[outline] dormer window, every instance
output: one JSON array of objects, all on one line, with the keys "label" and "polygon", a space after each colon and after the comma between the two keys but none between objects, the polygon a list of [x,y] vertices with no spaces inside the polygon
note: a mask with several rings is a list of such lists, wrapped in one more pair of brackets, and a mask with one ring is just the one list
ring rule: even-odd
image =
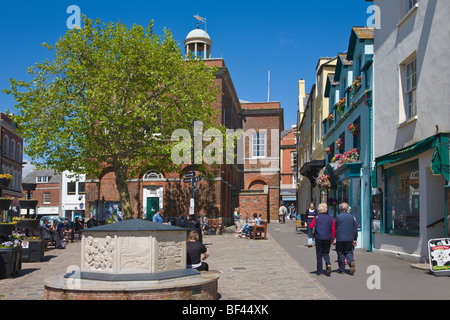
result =
[{"label": "dormer window", "polygon": [[36,179],[36,183],[48,183],[49,181],[49,177],[47,176],[37,176]]}]

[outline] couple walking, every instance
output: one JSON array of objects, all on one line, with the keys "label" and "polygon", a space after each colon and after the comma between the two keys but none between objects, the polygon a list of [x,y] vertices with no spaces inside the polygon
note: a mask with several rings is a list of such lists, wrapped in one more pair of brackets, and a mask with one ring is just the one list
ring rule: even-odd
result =
[{"label": "couple walking", "polygon": [[328,275],[331,275],[332,270],[329,253],[332,242],[336,245],[336,249],[338,257],[338,273],[343,273],[345,269],[345,258],[350,268],[350,273],[352,276],[355,272],[355,263],[353,255],[353,250],[357,243],[357,226],[356,221],[352,215],[348,211],[348,204],[344,202],[339,205],[340,214],[334,219],[327,214],[328,209],[327,204],[323,203],[319,204],[318,209],[319,213],[312,222],[309,227],[315,230],[315,241],[317,264],[317,274],[322,276],[322,259],[325,260]]}]

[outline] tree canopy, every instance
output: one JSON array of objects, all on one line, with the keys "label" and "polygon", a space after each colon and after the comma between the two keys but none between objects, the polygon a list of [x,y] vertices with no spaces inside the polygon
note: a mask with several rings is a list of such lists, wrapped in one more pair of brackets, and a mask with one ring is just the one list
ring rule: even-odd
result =
[{"label": "tree canopy", "polygon": [[203,122],[205,127],[213,126],[214,111],[211,105],[220,93],[214,82],[217,69],[208,67],[200,60],[184,60],[179,46],[168,29],[161,37],[153,32],[153,20],[146,29],[140,25],[133,25],[130,29],[120,22],[107,24],[84,17],[84,28],[70,30],[54,45],[42,44],[55,54],[53,59],[37,63],[28,69],[32,81],[9,80],[11,87],[3,91],[14,96],[16,103],[12,118],[18,125],[18,131],[28,144],[25,151],[33,160],[42,159],[38,166],[52,168],[59,172],[67,170],[93,177],[100,178],[105,167],[115,173],[124,218],[132,217],[127,180],[136,177],[143,169],[152,167],[162,170],[175,169],[170,156],[174,144],[169,140],[173,131],[181,128],[188,129],[194,117]]}]

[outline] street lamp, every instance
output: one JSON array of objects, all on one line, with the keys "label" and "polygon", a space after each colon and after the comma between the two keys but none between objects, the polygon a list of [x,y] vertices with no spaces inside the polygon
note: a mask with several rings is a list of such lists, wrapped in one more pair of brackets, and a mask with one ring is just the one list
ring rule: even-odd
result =
[{"label": "street lamp", "polygon": [[198,133],[198,128],[202,127],[201,126],[201,122],[197,122],[196,118],[196,116],[190,126],[190,132],[192,140],[193,153],[192,170],[192,193],[190,201],[190,208],[189,215],[194,217],[195,213],[195,193],[197,190],[196,186],[197,184],[195,170],[195,159],[196,155],[195,146],[196,142],[195,139]]}]

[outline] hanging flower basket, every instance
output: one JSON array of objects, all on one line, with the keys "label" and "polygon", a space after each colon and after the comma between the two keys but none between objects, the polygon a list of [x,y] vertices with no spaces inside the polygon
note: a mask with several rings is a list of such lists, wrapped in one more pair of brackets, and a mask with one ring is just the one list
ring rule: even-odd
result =
[{"label": "hanging flower basket", "polygon": [[330,188],[331,186],[331,176],[327,175],[325,172],[326,168],[323,168],[319,173],[318,177],[316,178],[316,182],[320,189],[321,188]]},{"label": "hanging flower basket", "polygon": [[331,124],[332,123],[334,119],[334,115],[333,114],[329,114],[327,118],[328,123]]},{"label": "hanging flower basket", "polygon": [[325,149],[325,152],[328,154],[333,154],[334,152],[334,147],[329,147]]},{"label": "hanging flower basket", "polygon": [[19,200],[19,204],[22,210],[23,209],[36,209],[36,208],[38,204],[38,200]]},{"label": "hanging flower basket", "polygon": [[11,205],[12,201],[12,199],[10,198],[0,198],[0,210],[8,210]]},{"label": "hanging flower basket", "polygon": [[344,147],[345,143],[344,139],[341,138],[337,140],[336,143],[337,148],[340,149],[343,147]]},{"label": "hanging flower basket", "polygon": [[351,125],[350,123],[347,129],[352,135],[353,136],[355,136],[359,134],[360,132],[360,128],[359,124],[356,123],[356,124],[351,123]]},{"label": "hanging flower basket", "polygon": [[20,219],[22,220],[17,220],[17,229],[38,229],[40,221],[35,219]]},{"label": "hanging flower basket", "polygon": [[362,80],[361,76],[357,77],[356,77],[354,82],[352,84],[350,89],[350,93],[351,91],[353,95],[357,93],[355,92],[358,92],[361,87],[361,78]]},{"label": "hanging flower basket", "polygon": [[0,188],[8,188],[12,180],[12,176],[8,174],[0,174]]},{"label": "hanging flower basket", "polygon": [[30,191],[34,191],[36,189],[36,185],[38,184],[34,183],[22,183],[22,190]]},{"label": "hanging flower basket", "polygon": [[341,99],[340,99],[336,106],[336,109],[340,116],[341,117],[343,116],[345,112],[344,113],[345,109],[346,99],[345,97]]},{"label": "hanging flower basket", "polygon": [[9,236],[13,233],[12,232],[16,229],[16,223],[0,223],[0,235]]}]

